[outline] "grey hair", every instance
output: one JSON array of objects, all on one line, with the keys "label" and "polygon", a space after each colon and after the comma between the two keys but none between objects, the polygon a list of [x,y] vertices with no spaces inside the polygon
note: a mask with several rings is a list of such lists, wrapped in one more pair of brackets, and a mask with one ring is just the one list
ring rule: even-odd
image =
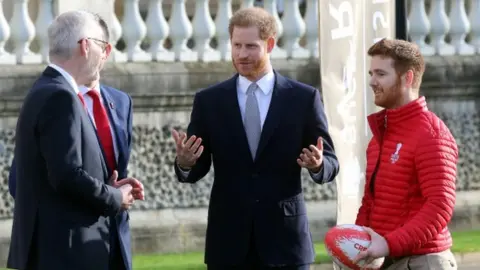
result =
[{"label": "grey hair", "polygon": [[[78,41],[85,38],[90,37],[99,38],[103,37],[102,28],[100,28],[98,15],[92,13],[87,11],[76,10],[74,11],[70,11],[63,13],[56,17],[54,21],[48,26],[49,54],[50,58],[56,58],[69,59],[72,57],[75,50],[78,46]],[[95,29],[98,29],[98,33],[95,33]]]}]

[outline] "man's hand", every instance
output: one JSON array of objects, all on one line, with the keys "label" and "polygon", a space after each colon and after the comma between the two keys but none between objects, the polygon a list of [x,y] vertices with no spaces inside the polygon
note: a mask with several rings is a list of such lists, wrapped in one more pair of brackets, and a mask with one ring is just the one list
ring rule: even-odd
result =
[{"label": "man's hand", "polygon": [[176,149],[177,163],[180,168],[188,170],[192,168],[202,153],[204,148],[201,144],[203,139],[197,138],[194,134],[186,141],[187,134],[184,132],[179,132],[172,128],[172,135],[175,141],[176,145]]},{"label": "man's hand", "polygon": [[383,237],[371,229],[367,227],[362,227],[367,231],[371,237],[371,243],[367,250],[360,252],[354,260],[355,264],[364,259],[364,265],[366,266],[372,263],[376,259],[385,257],[389,255],[389,249],[388,244],[384,237]]},{"label": "man's hand", "polygon": [[134,178],[126,178],[119,180],[117,180],[118,176],[118,171],[114,170],[112,175],[109,180],[110,185],[118,189],[119,188],[125,185],[130,185],[132,189],[131,192],[132,195],[135,200],[144,200],[144,187],[142,183],[138,180]]},{"label": "man's hand", "polygon": [[132,193],[132,187],[130,184],[126,184],[120,187],[119,188],[119,189],[122,193],[122,209],[127,210],[129,209],[132,204],[133,204],[134,200]]},{"label": "man's hand", "polygon": [[306,168],[312,172],[315,173],[319,172],[321,168],[323,161],[323,140],[320,136],[317,140],[317,145],[311,145],[310,144],[309,149],[305,148],[303,148],[299,158],[298,157],[297,162],[301,167]]}]

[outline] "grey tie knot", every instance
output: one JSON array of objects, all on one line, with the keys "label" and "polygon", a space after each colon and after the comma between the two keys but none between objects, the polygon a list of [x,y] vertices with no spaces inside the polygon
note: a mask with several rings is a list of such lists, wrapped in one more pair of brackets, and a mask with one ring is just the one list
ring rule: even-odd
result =
[{"label": "grey tie knot", "polygon": [[251,83],[247,90],[247,94],[246,92],[247,95],[251,95],[255,93],[256,91],[257,89],[258,91],[258,85],[255,83]]}]

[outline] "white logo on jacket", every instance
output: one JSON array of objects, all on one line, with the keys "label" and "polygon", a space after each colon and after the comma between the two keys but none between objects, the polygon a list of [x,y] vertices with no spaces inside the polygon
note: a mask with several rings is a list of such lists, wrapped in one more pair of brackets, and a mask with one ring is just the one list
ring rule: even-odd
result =
[{"label": "white logo on jacket", "polygon": [[391,162],[392,164],[396,163],[399,159],[400,155],[399,157],[399,152],[402,147],[402,143],[397,143],[396,150],[391,156]]}]

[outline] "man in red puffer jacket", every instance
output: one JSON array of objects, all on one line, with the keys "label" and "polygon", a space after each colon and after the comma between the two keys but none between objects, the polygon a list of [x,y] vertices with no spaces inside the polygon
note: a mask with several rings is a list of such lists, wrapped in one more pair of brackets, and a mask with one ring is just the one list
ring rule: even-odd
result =
[{"label": "man in red puffer jacket", "polygon": [[458,154],[456,142],[446,125],[432,112],[428,110],[425,97],[419,97],[419,89],[425,68],[424,60],[417,46],[407,41],[383,39],[372,46],[368,51],[371,61],[369,73],[371,77],[370,82],[375,98],[375,104],[384,109],[367,117],[373,136],[367,148],[367,160],[366,181],[362,203],[357,216],[356,224],[365,227],[372,237],[372,243],[367,250],[359,254],[357,261],[364,259],[367,263],[377,258],[386,257],[383,269],[396,270],[457,269],[455,258],[451,252],[452,240],[447,225],[451,219],[455,203],[455,188]]}]

